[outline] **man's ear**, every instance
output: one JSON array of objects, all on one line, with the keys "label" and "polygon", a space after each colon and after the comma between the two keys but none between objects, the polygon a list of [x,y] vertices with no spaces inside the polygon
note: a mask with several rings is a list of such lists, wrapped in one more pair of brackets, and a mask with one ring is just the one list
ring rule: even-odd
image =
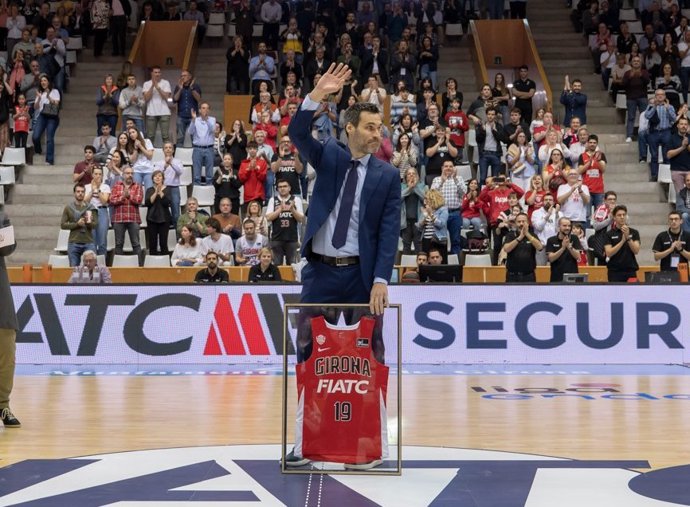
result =
[{"label": "man's ear", "polygon": [[348,123],[345,128],[348,135],[348,136],[352,134],[352,133],[355,129],[355,127],[352,123]]}]

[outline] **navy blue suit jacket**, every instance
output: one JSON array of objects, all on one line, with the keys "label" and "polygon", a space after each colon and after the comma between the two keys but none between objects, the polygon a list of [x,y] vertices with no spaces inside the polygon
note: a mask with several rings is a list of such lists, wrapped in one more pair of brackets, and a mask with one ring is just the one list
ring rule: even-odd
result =
[{"label": "navy blue suit jacket", "polygon": [[[392,166],[372,156],[369,161],[360,198],[359,219],[359,249],[361,273],[365,287],[370,290],[376,277],[390,281],[398,247],[401,195],[399,171]],[[324,224],[335,205],[352,159],[349,149],[331,137],[323,145],[311,136],[311,123],[315,112],[300,109],[290,123],[288,130],[290,138],[301,154],[315,169],[317,173],[313,194],[309,203],[306,233],[303,239],[302,255],[307,258],[311,250],[311,242],[319,228]]]}]

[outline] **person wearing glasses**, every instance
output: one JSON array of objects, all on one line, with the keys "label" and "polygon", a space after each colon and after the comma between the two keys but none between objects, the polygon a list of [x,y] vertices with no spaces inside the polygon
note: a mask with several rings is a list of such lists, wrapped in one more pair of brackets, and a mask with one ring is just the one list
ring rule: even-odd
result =
[{"label": "person wearing glasses", "polygon": [[668,215],[668,229],[659,233],[656,237],[652,249],[655,261],[660,261],[660,271],[677,271],[679,264],[687,264],[690,257],[690,233],[684,231],[681,226],[682,222],[681,214],[677,211],[671,211]]}]

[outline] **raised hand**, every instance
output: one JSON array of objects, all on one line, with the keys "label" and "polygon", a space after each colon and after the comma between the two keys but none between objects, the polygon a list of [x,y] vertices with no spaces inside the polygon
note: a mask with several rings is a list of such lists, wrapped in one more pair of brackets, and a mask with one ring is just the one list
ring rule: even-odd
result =
[{"label": "raised hand", "polygon": [[348,80],[352,73],[352,72],[347,65],[341,63],[336,66],[336,64],[332,63],[326,72],[322,76],[314,88],[309,94],[311,99],[317,102],[321,102],[324,98],[330,94],[336,93],[343,87],[344,83]]}]

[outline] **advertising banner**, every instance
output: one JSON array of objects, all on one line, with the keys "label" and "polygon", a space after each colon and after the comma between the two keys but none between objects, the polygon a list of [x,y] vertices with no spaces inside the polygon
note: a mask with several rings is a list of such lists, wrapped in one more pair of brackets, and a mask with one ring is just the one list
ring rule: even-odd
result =
[{"label": "advertising banner", "polygon": [[[413,285],[390,286],[390,301],[402,305],[403,362],[409,364],[457,363],[461,364],[498,363],[531,364],[677,364],[690,362],[686,350],[690,344],[690,319],[688,291],[686,286],[555,285]],[[75,286],[71,285],[14,285],[12,289],[20,327],[17,337],[17,363],[32,364],[186,364],[281,363],[283,351],[283,304],[299,302],[300,285],[149,285]],[[289,326],[288,355],[294,355],[295,320],[292,314]]]}]

